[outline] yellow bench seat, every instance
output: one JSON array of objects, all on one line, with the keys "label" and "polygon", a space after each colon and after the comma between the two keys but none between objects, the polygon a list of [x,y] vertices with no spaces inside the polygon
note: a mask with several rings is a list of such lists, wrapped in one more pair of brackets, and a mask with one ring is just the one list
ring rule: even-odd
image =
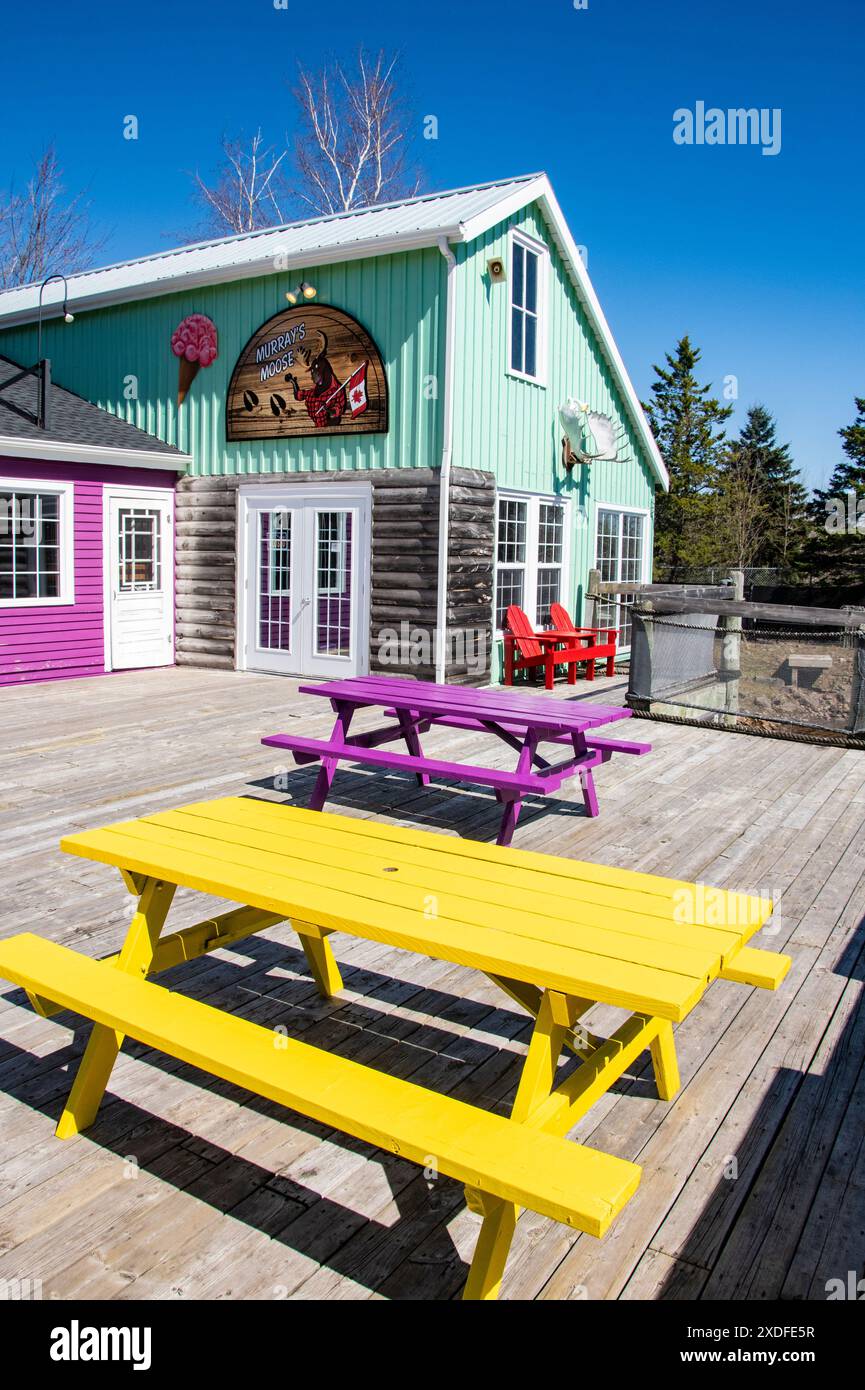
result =
[{"label": "yellow bench seat", "polygon": [[599,1238],[638,1187],[641,1169],[635,1164],[568,1141],[286,1037],[31,934],[27,932],[0,943],[0,974],[23,988],[214,1075],[377,1146],[429,1167],[432,1162],[441,1172],[494,1197],[523,1206]]}]

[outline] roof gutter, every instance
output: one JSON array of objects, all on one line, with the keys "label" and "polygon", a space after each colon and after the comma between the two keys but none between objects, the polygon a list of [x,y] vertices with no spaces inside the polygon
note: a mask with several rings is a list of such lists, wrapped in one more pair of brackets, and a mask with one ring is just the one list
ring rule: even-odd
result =
[{"label": "roof gutter", "polygon": [[447,264],[443,399],[442,422],[443,443],[439,483],[440,488],[437,587],[437,612],[435,654],[435,677],[437,682],[444,683],[448,645],[447,638],[449,531],[449,492],[452,457],[453,431],[453,398],[456,316],[455,281],[456,259],[446,235],[438,239],[438,247]]},{"label": "roof gutter", "polygon": [[175,453],[171,454],[148,450],[118,449],[81,443],[42,439],[25,439],[20,437],[0,435],[0,460],[7,458],[18,458],[87,464],[110,465],[128,468],[152,468],[184,473],[193,460],[189,454]]},{"label": "roof gutter", "polygon": [[[225,266],[171,272],[134,284],[118,284],[110,288],[87,292],[87,278],[108,275],[113,267],[70,278],[69,298],[74,300],[76,314],[124,303],[163,296],[224,283],[355,260],[432,248],[444,238],[458,241],[463,239],[463,224],[457,224],[441,233],[422,232],[365,239],[326,248],[308,246],[296,252],[283,252],[276,244],[267,255]],[[0,329],[37,322],[38,308],[32,286],[0,292]],[[62,299],[45,298],[42,317],[47,320],[60,316],[63,310]]]}]

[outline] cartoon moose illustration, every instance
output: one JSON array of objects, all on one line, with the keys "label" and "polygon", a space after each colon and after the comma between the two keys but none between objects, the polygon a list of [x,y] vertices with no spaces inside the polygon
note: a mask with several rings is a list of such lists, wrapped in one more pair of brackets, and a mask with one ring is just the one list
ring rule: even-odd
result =
[{"label": "cartoon moose illustration", "polygon": [[318,329],[312,337],[312,342],[298,348],[297,352],[309,370],[313,383],[312,389],[302,389],[293,373],[286,373],[285,379],[292,387],[295,400],[305,403],[308,414],[316,428],[325,428],[330,424],[339,424],[347,405],[345,387],[346,383],[339,384],[327,355],[328,343],[326,334]]}]

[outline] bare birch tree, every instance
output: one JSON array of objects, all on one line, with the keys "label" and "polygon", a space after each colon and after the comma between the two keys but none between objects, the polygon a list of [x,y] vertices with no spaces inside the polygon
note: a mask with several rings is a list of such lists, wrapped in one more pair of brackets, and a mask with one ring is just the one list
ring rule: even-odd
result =
[{"label": "bare birch tree", "polygon": [[714,509],[717,527],[716,544],[723,559],[739,568],[751,567],[761,547],[769,512],[765,503],[762,474],[746,450],[738,456],[734,465],[725,470]]},{"label": "bare birch tree", "polygon": [[265,146],[260,128],[251,139],[222,137],[222,158],[213,183],[209,182],[197,171],[194,176],[197,197],[207,213],[204,234],[221,235],[250,232],[282,223],[287,217],[287,193],[281,170],[288,151]]},{"label": "bare birch tree", "polygon": [[360,47],[354,74],[337,62],[313,74],[300,67],[295,95],[301,111],[301,126],[295,141],[295,162],[299,178],[295,196],[314,213],[331,214],[401,197],[417,191],[419,180],[407,171],[410,124],[398,90],[397,75],[398,58],[381,52],[373,59]]},{"label": "bare birch tree", "polygon": [[31,178],[20,192],[12,185],[0,195],[0,288],[42,281],[49,273],[60,271],[67,274],[87,268],[102,243],[91,231],[89,207],[83,192],[67,197],[55,148],[51,144],[39,158]]}]

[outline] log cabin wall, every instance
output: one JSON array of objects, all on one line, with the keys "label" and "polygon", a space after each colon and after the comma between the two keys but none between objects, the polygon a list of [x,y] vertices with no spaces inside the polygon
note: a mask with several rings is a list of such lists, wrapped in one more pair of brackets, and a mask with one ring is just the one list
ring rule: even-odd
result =
[{"label": "log cabin wall", "polygon": [[494,555],[496,502],[495,479],[493,473],[456,466],[451,473],[449,507],[448,568],[448,626],[449,646],[445,669],[448,682],[481,685],[489,683],[493,633]]},{"label": "log cabin wall", "polygon": [[[439,472],[432,469],[384,469],[365,474],[372,487],[370,671],[435,679],[435,659],[431,636],[436,629],[439,498]],[[178,484],[176,503],[176,659],[178,664],[233,669],[237,663],[237,490],[252,480],[247,476],[184,478]],[[450,640],[445,669],[448,680],[481,684],[488,679],[492,623],[493,548],[495,484],[491,474],[459,467],[451,473],[450,499],[448,624]],[[358,472],[335,471],[311,476],[293,473],[257,475],[254,483],[285,487],[312,482],[338,484],[358,481]],[[393,660],[394,636],[400,641],[400,659]]]}]

